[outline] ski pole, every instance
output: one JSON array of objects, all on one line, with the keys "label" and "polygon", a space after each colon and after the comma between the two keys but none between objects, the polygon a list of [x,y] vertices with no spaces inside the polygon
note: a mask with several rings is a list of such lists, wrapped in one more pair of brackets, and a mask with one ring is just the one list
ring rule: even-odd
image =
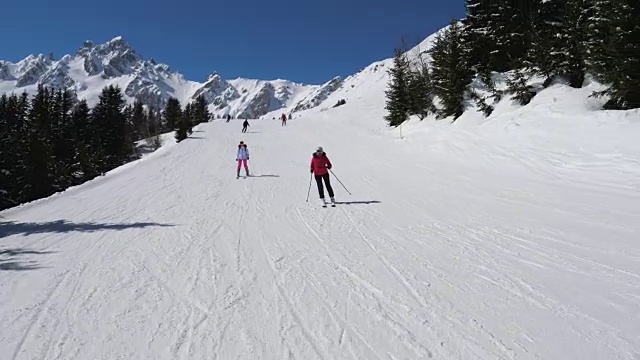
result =
[{"label": "ski pole", "polygon": [[347,192],[350,195],[352,195],[346,187],[335,174],[330,168],[329,170],[331,173],[342,186]]},{"label": "ski pole", "polygon": [[309,200],[310,192],[313,176],[313,174],[311,174],[310,179],[308,191],[306,202],[310,201]]}]

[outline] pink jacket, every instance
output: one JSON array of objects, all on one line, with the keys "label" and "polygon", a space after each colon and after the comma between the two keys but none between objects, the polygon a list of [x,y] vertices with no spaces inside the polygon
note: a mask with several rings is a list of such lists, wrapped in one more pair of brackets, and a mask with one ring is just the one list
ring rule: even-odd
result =
[{"label": "pink jacket", "polygon": [[319,176],[324,175],[328,173],[328,169],[332,169],[332,164],[324,152],[320,156],[314,153],[311,161],[310,170],[312,170],[315,175]]}]

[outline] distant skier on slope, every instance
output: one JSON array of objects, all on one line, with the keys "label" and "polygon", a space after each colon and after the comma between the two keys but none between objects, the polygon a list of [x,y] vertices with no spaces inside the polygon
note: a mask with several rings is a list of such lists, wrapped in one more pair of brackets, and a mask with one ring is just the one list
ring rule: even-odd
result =
[{"label": "distant skier on slope", "polygon": [[282,121],[282,125],[280,126],[286,126],[286,124],[287,118],[285,114],[283,113],[281,117]]},{"label": "distant skier on slope", "polygon": [[231,118],[231,115],[229,114],[227,114],[226,118],[228,119],[226,121],[227,123],[230,122]]},{"label": "distant skier on slope", "polygon": [[332,168],[332,165],[322,147],[318,147],[316,151],[312,156],[310,170],[315,176],[316,183],[318,188],[319,196],[323,206],[326,206],[326,203],[324,194],[323,181],[329,195],[332,204],[335,205],[334,193],[330,183],[330,178],[328,170]]},{"label": "distant skier on slope", "polygon": [[247,132],[247,128],[250,126],[248,120],[249,119],[245,119],[245,121],[243,123],[242,133],[246,133]]},{"label": "distant skier on slope", "polygon": [[240,175],[240,171],[243,164],[244,166],[245,172],[247,177],[250,176],[247,162],[249,159],[249,153],[247,145],[242,141],[241,140],[238,146],[236,161],[237,161],[237,177],[241,176]]}]

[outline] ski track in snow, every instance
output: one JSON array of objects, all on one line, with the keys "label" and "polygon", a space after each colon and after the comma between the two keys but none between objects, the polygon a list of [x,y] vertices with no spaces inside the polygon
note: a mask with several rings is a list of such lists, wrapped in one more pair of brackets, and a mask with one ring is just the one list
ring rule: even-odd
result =
[{"label": "ski track in snow", "polygon": [[[0,270],[0,357],[11,359],[79,359],[102,358],[177,359],[640,359],[640,216],[638,188],[623,185],[640,172],[620,156],[624,168],[602,162],[602,167],[589,167],[568,156],[524,148],[511,149],[481,135],[459,130],[464,139],[425,144],[430,149],[416,155],[416,147],[402,145],[387,135],[338,119],[332,122],[324,115],[291,120],[286,128],[271,120],[252,121],[253,134],[241,134],[235,123],[214,122],[201,125],[197,136],[105,177],[50,198],[3,212],[1,222],[8,235],[0,239],[0,263],[18,263],[25,271]],[[337,174],[355,195],[348,196],[337,180],[331,181],[341,205],[324,209],[319,206],[314,183],[309,203],[305,203],[310,154],[318,144],[324,145]],[[255,176],[235,179],[235,153],[237,141],[246,140],[251,150],[250,170]],[[576,166],[553,168],[564,157]],[[482,157],[468,149],[481,149]],[[322,133],[329,126],[331,137]]]}]

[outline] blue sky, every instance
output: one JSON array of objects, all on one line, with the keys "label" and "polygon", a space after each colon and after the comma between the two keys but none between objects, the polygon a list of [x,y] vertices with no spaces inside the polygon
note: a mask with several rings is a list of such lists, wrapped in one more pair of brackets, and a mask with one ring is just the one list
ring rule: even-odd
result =
[{"label": "blue sky", "polygon": [[192,80],[202,81],[214,70],[227,79],[242,77],[269,79],[283,78],[299,82],[318,84],[326,81],[337,75],[346,76],[375,61],[390,57],[401,36],[405,36],[411,40],[421,40],[445,25],[454,17],[459,18],[464,15],[464,0],[298,0],[255,0],[165,1],[112,0],[104,1],[78,0],[22,0],[3,3],[0,25],[0,59],[17,61],[32,53],[53,53],[57,58],[68,53],[73,53],[88,39],[100,44],[120,34],[144,57],[168,64]]}]

